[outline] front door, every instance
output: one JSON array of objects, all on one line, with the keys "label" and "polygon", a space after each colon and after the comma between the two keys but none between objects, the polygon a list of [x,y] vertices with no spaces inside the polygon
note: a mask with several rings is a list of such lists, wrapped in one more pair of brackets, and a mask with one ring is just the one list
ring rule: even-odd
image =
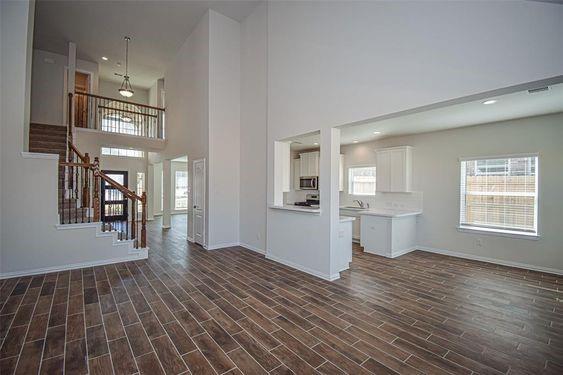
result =
[{"label": "front door", "polygon": [[200,159],[193,162],[193,222],[194,242],[199,244],[205,247],[205,168],[205,159]]},{"label": "front door", "polygon": [[[102,222],[117,222],[115,221],[126,222],[128,219],[128,202],[126,196],[103,179],[102,180],[101,187],[101,216]],[[102,172],[110,178],[128,188],[128,171],[106,171],[108,170]]]}]

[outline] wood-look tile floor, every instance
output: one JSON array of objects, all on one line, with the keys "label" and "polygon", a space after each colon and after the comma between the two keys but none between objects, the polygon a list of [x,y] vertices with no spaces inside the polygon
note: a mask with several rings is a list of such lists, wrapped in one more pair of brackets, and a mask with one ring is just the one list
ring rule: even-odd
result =
[{"label": "wood-look tile floor", "polygon": [[563,330],[562,277],[419,252],[414,252],[393,260],[362,253],[357,247],[351,269],[335,282],[324,281],[268,260],[252,251],[236,248],[208,252],[185,242],[185,218],[175,215],[172,229],[162,233],[158,221],[151,223],[149,241],[151,249],[148,260],[5,280],[1,282],[0,339],[0,374],[86,374],[178,374],[183,373],[208,374],[308,374],[312,373],[441,374],[518,374],[563,373]]}]

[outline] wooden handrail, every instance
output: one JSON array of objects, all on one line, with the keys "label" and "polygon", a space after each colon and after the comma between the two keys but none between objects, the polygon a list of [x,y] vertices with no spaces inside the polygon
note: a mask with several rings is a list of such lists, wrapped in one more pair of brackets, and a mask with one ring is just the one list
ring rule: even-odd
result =
[{"label": "wooden handrail", "polygon": [[98,108],[109,110],[113,110],[119,112],[124,112],[128,113],[133,114],[150,117],[156,118],[158,117],[157,115],[140,112],[127,110],[123,109],[114,108],[106,106],[99,105]]},{"label": "wooden handrail", "polygon": [[130,190],[109,177],[102,172],[98,170],[97,173],[95,172],[99,177],[107,182],[122,193],[128,198],[134,200],[142,201],[142,197],[138,196],[135,192]]},{"label": "wooden handrail", "polygon": [[85,155],[83,155],[73,143],[69,139],[68,143],[69,149],[73,151],[78,156],[80,160],[84,162],[86,160]]},{"label": "wooden handrail", "polygon": [[141,107],[158,110],[161,111],[165,111],[165,108],[157,107],[144,104],[112,98],[84,92],[77,92],[74,94],[80,95],[84,95],[90,97],[109,100],[110,101],[114,101],[122,103],[129,104]]}]

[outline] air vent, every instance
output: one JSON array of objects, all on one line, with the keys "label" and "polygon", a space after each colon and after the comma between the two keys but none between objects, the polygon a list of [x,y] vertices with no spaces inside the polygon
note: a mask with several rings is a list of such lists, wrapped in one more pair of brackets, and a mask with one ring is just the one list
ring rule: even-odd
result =
[{"label": "air vent", "polygon": [[533,94],[549,90],[549,87],[547,86],[543,87],[528,90],[529,95],[530,94]]}]

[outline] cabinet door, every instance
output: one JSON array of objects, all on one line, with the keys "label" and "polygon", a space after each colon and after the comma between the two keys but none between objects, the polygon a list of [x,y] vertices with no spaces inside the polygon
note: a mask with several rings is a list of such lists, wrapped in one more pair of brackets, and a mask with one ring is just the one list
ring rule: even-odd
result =
[{"label": "cabinet door", "polygon": [[291,162],[293,162],[293,186],[294,190],[300,190],[300,182],[301,170],[300,172],[301,160],[299,159],[295,159]]},{"label": "cabinet door", "polygon": [[307,174],[309,170],[309,158],[307,153],[304,153],[300,154],[300,176],[303,177],[310,176]]},{"label": "cabinet door", "polygon": [[319,152],[313,152],[309,153],[309,170],[310,176],[319,176]]},{"label": "cabinet door", "polygon": [[376,190],[379,192],[390,192],[390,157],[388,151],[377,151],[376,174]]},{"label": "cabinet door", "polygon": [[389,162],[390,182],[389,191],[396,192],[402,192],[406,191],[406,175],[405,177],[406,167],[405,165],[406,159],[405,149],[399,149],[397,150],[392,150],[388,152],[389,158]]}]

